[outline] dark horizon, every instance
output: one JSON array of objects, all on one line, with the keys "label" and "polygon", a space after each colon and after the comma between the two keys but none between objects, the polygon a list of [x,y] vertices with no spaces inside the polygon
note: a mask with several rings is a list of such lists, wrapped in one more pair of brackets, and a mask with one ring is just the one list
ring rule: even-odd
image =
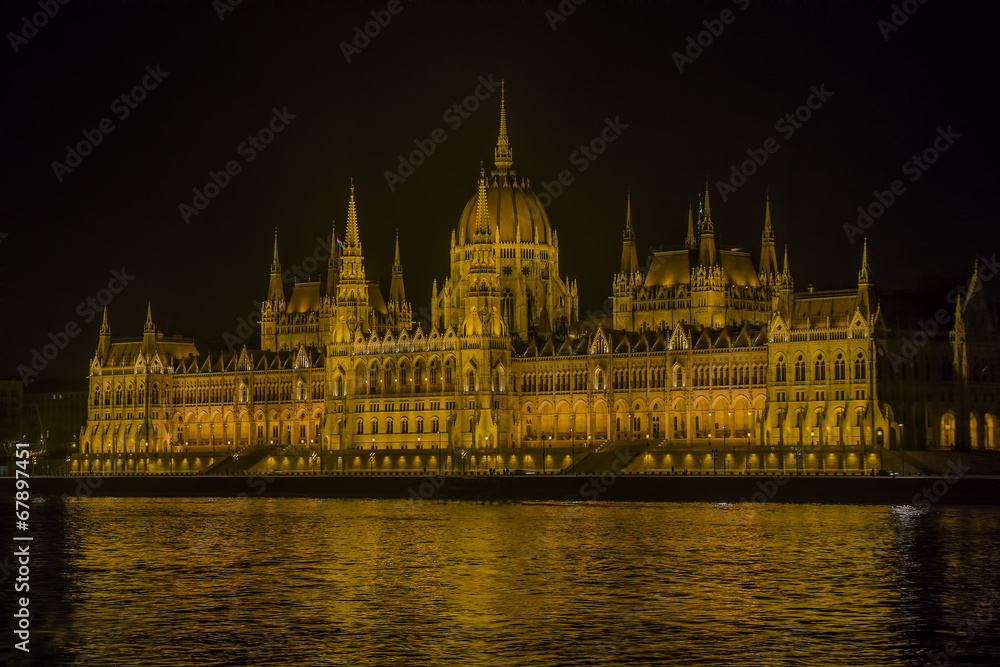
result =
[{"label": "dark horizon", "polygon": [[[855,287],[862,243],[843,229],[898,178],[906,188],[866,232],[873,281],[882,295],[920,296],[932,313],[956,284],[968,282],[976,257],[991,258],[998,244],[990,206],[997,176],[996,96],[988,84],[996,6],[956,7],[927,3],[889,32],[894,5],[753,3],[581,5],[552,28],[557,4],[402,4],[366,46],[345,56],[342,46],[388,4],[243,3],[220,18],[212,5],[64,4],[24,44],[8,36],[39,10],[37,1],[5,7],[4,127],[6,156],[0,246],[1,307],[8,316],[0,377],[13,377],[54,334],[73,322],[81,329],[38,378],[83,378],[101,322],[84,303],[107,286],[115,270],[134,276],[108,307],[114,337],[140,337],[149,301],[158,330],[193,336],[202,351],[226,349],[223,341],[265,296],[275,226],[284,269],[302,262],[335,225],[343,236],[350,179],[354,179],[367,275],[387,291],[396,229],[399,233],[407,295],[417,313],[428,304],[432,280],[446,277],[449,236],[474,189],[481,160],[490,170],[499,117],[499,91],[492,91],[465,119],[447,111],[487,81],[503,80],[515,171],[540,195],[566,169],[574,179],[547,209],[560,243],[560,273],[580,282],[580,313],[598,309],[611,292],[629,190],[641,265],[652,248],[683,243],[688,201],[709,185],[718,244],[743,247],[757,262],[767,189],[780,259],[786,242],[796,290]],[[439,127],[447,137],[404,182],[388,186],[385,174]],[[232,159],[241,169],[187,225],[179,209]],[[779,147],[746,183],[724,198],[717,185],[770,138]],[[52,166],[107,117],[115,127],[70,173]],[[583,172],[574,153],[617,117],[627,128]],[[916,181],[903,164],[935,142],[940,129],[960,135]],[[277,108],[286,126],[248,162],[247,136],[267,126]],[[798,128],[780,123],[817,89],[831,93]],[[674,54],[711,27],[720,33],[679,71]],[[148,92],[133,108],[117,98],[145,80]]]}]

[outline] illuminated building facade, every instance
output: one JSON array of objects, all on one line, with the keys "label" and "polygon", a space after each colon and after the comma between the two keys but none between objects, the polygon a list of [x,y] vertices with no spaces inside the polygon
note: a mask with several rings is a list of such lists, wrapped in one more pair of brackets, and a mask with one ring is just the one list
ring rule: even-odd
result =
[{"label": "illuminated building facade", "polygon": [[[779,271],[768,201],[765,197],[760,262],[755,267],[749,252],[717,246],[707,188],[696,226],[690,207],[683,247],[654,253],[647,268],[639,265],[629,200],[626,206],[621,262],[612,284],[611,313],[581,319],[576,281],[560,276],[558,235],[526,179],[516,178],[503,101],[492,173],[481,170],[477,187],[450,236],[450,275],[433,284],[428,323],[418,324],[406,296],[398,238],[388,298],[366,277],[358,205],[351,185],[344,243],[330,258],[325,281],[301,282],[285,294],[276,237],[267,298],[262,307],[261,349],[200,356],[191,340],[158,334],[149,313],[142,339],[112,341],[106,315],[90,374],[88,422],[80,439],[85,452],[175,451],[193,447],[298,446],[324,450],[572,446],[636,440],[658,445],[703,448],[732,439],[760,451],[810,445],[830,448],[887,447],[995,446],[998,352],[996,311],[978,304],[982,290],[958,296],[956,328],[932,344],[951,351],[949,382],[961,388],[962,404],[947,393],[915,412],[898,390],[898,377],[886,371],[886,356],[897,343],[883,321],[863,249],[856,287],[834,291],[795,291],[786,248]],[[976,336],[965,333],[974,320]]]}]

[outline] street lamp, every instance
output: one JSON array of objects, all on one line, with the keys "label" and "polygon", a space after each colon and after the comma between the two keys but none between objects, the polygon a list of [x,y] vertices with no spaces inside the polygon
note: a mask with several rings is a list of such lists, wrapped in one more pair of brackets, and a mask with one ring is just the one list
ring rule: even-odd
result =
[{"label": "street lamp", "polygon": [[796,448],[794,451],[794,456],[796,460],[796,473],[798,474],[802,472],[800,469],[800,465],[802,462],[803,454],[801,448]]},{"label": "street lamp", "polygon": [[716,463],[718,456],[718,449],[711,449],[711,455],[713,462],[713,475],[717,475],[717,470]]}]

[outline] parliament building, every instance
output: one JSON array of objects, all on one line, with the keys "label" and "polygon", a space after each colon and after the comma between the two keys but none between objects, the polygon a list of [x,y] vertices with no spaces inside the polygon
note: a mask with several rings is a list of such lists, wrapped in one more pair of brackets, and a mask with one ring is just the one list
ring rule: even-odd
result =
[{"label": "parliament building", "polygon": [[483,171],[448,240],[449,274],[433,284],[431,304],[414,309],[407,297],[398,237],[388,294],[367,277],[363,250],[364,216],[351,184],[343,245],[334,242],[324,281],[299,282],[288,292],[283,282],[276,235],[258,348],[244,347],[231,353],[200,354],[192,340],[158,332],[150,309],[140,338],[112,338],[107,312],[89,369],[88,419],[80,438],[82,453],[232,451],[262,446],[311,450],[528,449],[542,446],[583,448],[636,440],[653,448],[710,449],[717,443],[742,443],[758,462],[786,448],[816,447],[841,451],[845,460],[870,449],[995,448],[1000,381],[997,313],[976,272],[935,336],[887,326],[864,248],[849,261],[857,265],[857,283],[834,291],[796,291],[787,246],[779,264],[768,197],[762,197],[760,260],[746,251],[717,244],[708,190],[694,212],[689,206],[684,243],[639,263],[629,201],[625,205],[620,266],[610,279],[610,308],[582,316],[576,280],[560,274],[558,234],[527,180],[515,174],[503,100],[492,171]]}]

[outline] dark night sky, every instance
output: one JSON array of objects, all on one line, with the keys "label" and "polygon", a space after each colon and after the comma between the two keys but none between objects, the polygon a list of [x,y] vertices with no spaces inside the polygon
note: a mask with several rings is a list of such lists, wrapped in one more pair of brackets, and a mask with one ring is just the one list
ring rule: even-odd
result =
[{"label": "dark night sky", "polygon": [[[765,187],[770,186],[778,250],[787,242],[797,288],[855,285],[861,244],[850,244],[842,227],[895,179],[903,179],[907,190],[868,231],[873,276],[880,291],[923,290],[932,305],[971,270],[974,257],[996,253],[997,111],[995,40],[998,4],[927,2],[885,41],[876,22],[894,11],[888,3],[714,3],[584,3],[553,31],[545,14],[559,3],[410,3],[348,64],[339,45],[386,3],[245,2],[220,21],[210,2],[74,2],[65,6],[14,53],[9,36],[37,3],[3,3],[2,89],[3,177],[0,186],[1,377],[12,377],[54,333],[74,321],[83,328],[40,377],[82,377],[96,344],[99,321],[87,322],[76,306],[99,292],[122,266],[135,277],[108,307],[115,336],[140,336],[148,299],[158,328],[195,336],[201,350],[222,349],[221,338],[266,295],[273,229],[277,225],[284,267],[301,261],[335,220],[343,235],[350,176],[355,180],[367,271],[387,292],[394,230],[399,228],[408,296],[416,309],[429,303],[431,280],[446,276],[448,237],[475,185],[481,160],[492,163],[500,96],[494,95],[453,131],[441,114],[476,89],[478,76],[504,78],[514,167],[539,192],[565,168],[576,178],[548,208],[561,243],[561,273],[579,279],[582,311],[596,309],[609,294],[620,251],[626,188],[630,187],[642,262],[650,245],[682,243],[688,198],[730,173],[730,167],[773,136],[781,149],[725,203],[712,186],[713,217],[719,244],[745,246],[758,257]],[[390,193],[383,173],[438,126],[449,136],[412,176]],[[242,172],[187,226],[177,208],[231,159],[241,160]],[[116,128],[59,183],[51,165],[106,117]],[[727,7],[736,17],[681,74],[671,57]],[[237,152],[239,144],[270,121],[273,106],[297,116],[251,164]],[[605,117],[618,117],[629,127],[581,174],[570,155],[601,132]],[[902,172],[902,164],[931,144],[941,126],[961,136],[915,183]],[[776,121],[806,101],[812,85],[834,93],[790,139],[775,129]],[[123,120],[111,103],[157,65],[169,75]]]}]

